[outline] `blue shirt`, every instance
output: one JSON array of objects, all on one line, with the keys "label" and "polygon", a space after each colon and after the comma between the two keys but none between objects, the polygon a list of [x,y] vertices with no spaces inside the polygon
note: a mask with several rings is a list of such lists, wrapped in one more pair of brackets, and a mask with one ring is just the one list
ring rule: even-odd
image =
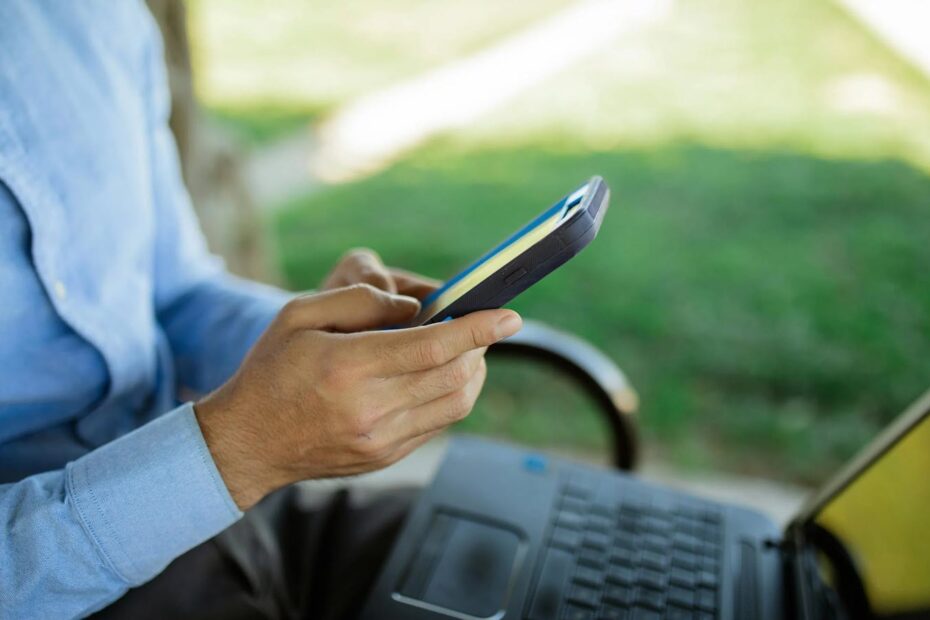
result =
[{"label": "blue shirt", "polygon": [[283,292],[235,279],[207,251],[181,179],[173,140],[167,124],[169,101],[159,32],[141,0],[63,2],[51,0],[2,0],[0,8],[0,376],[0,618],[56,618],[82,616],[100,608],[159,573],[172,559],[223,530],[241,516],[211,459],[190,404],[178,403],[183,389],[201,394],[224,382],[285,300]]}]

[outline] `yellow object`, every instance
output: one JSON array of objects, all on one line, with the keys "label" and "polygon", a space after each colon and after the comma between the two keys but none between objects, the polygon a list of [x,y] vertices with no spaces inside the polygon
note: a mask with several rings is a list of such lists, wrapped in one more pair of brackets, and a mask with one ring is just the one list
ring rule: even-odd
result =
[{"label": "yellow object", "polygon": [[587,189],[587,185],[567,198],[564,204],[573,206],[567,211],[558,210],[512,242],[490,257],[453,285],[422,310],[414,323],[421,325],[449,306],[490,276],[552,232],[563,222],[568,220],[581,205],[580,198]]}]

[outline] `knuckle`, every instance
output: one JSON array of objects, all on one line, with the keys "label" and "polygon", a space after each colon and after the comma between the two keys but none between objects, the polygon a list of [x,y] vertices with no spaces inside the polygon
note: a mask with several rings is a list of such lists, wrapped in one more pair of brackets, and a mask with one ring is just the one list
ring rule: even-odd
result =
[{"label": "knuckle", "polygon": [[444,347],[440,341],[435,339],[426,339],[417,344],[413,354],[417,363],[430,367],[438,366],[442,363],[444,356]]},{"label": "knuckle", "polygon": [[351,417],[350,429],[353,434],[365,445],[372,443],[370,438],[375,426],[374,421],[374,416],[368,412],[364,411]]},{"label": "knuckle", "polygon": [[323,356],[318,365],[319,380],[323,387],[334,392],[339,392],[349,387],[352,382],[353,376],[350,366],[341,362],[340,356],[336,355]]},{"label": "knuckle", "polygon": [[482,329],[481,324],[476,322],[469,327],[468,336],[473,347],[474,348],[478,348],[485,345],[487,339]]},{"label": "knuckle", "polygon": [[380,441],[368,435],[359,435],[352,445],[352,451],[356,457],[366,461],[378,461],[385,457],[386,450],[386,446]]},{"label": "knuckle", "polygon": [[356,264],[365,262],[368,257],[368,251],[363,248],[353,248],[346,252],[343,257],[342,261],[351,264]]},{"label": "knuckle", "polygon": [[362,302],[376,300],[380,297],[380,293],[378,289],[369,283],[364,282],[354,284],[349,287],[352,295]]},{"label": "knuckle", "polygon": [[458,390],[452,397],[449,409],[449,416],[450,422],[454,422],[466,417],[471,410],[473,405],[473,400],[466,390]]},{"label": "knuckle", "polygon": [[293,329],[297,327],[298,323],[297,319],[300,313],[301,298],[298,297],[290,300],[282,307],[278,314],[278,321],[287,329]]},{"label": "knuckle", "polygon": [[466,384],[471,377],[470,368],[466,360],[461,357],[446,365],[444,372],[444,382],[447,386],[456,388]]}]

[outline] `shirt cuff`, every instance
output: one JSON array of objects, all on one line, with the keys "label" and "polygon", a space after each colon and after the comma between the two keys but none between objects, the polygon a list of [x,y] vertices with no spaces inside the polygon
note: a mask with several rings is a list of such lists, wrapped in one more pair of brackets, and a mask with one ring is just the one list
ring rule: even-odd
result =
[{"label": "shirt cuff", "polygon": [[130,584],[135,585],[148,581],[178,556],[219,533],[243,516],[231,497],[212,459],[195,416],[192,403],[187,403],[126,435],[91,452],[67,466],[68,496],[84,528],[112,569]]}]

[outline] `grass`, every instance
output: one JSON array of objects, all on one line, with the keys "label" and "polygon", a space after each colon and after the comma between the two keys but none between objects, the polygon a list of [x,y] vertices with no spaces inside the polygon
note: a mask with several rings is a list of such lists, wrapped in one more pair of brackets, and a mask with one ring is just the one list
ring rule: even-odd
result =
[{"label": "grass", "polygon": [[[925,271],[930,263],[930,221],[927,217],[930,176],[898,161],[827,160],[790,152],[769,153],[727,150],[685,143],[644,150],[598,153],[526,149],[457,153],[438,144],[377,177],[298,200],[275,223],[287,279],[297,288],[311,288],[346,247],[373,244],[388,261],[443,278],[593,171],[601,172],[618,191],[598,240],[572,263],[528,291],[512,305],[524,314],[568,329],[596,342],[624,367],[642,393],[642,426],[680,463],[764,470],[779,468],[795,479],[815,478],[859,446],[927,385],[927,355],[930,350],[930,292]],[[590,449],[604,445],[592,412],[565,383],[555,383],[535,371],[493,370],[489,388],[468,428],[506,433],[521,440]]]},{"label": "grass", "polygon": [[[802,481],[816,481],[860,446],[927,386],[930,351],[930,176],[930,84],[826,0],[746,3],[735,0],[679,0],[671,17],[649,29],[625,36],[590,60],[543,83],[474,125],[442,136],[377,176],[292,200],[272,222],[287,280],[296,288],[313,287],[347,246],[372,245],[390,262],[440,277],[451,273],[586,177],[602,173],[614,189],[614,201],[600,237],[579,258],[520,297],[512,306],[527,315],[570,329],[600,345],[626,370],[641,393],[647,444],[682,465],[771,473]],[[489,386],[465,428],[588,453],[605,448],[604,433],[589,404],[570,385],[538,369],[493,361]],[[272,84],[240,99],[232,86],[209,86],[213,104],[234,108],[259,92],[306,104],[321,114],[347,98],[478,46],[533,14],[517,11],[494,33],[485,26],[436,27],[462,31],[439,53],[416,51],[399,27],[393,45],[370,47],[353,22],[326,36],[348,58],[344,75],[326,73],[293,88],[292,97]],[[323,15],[348,17],[349,10],[330,8]],[[455,20],[471,11],[453,9]]]}]

